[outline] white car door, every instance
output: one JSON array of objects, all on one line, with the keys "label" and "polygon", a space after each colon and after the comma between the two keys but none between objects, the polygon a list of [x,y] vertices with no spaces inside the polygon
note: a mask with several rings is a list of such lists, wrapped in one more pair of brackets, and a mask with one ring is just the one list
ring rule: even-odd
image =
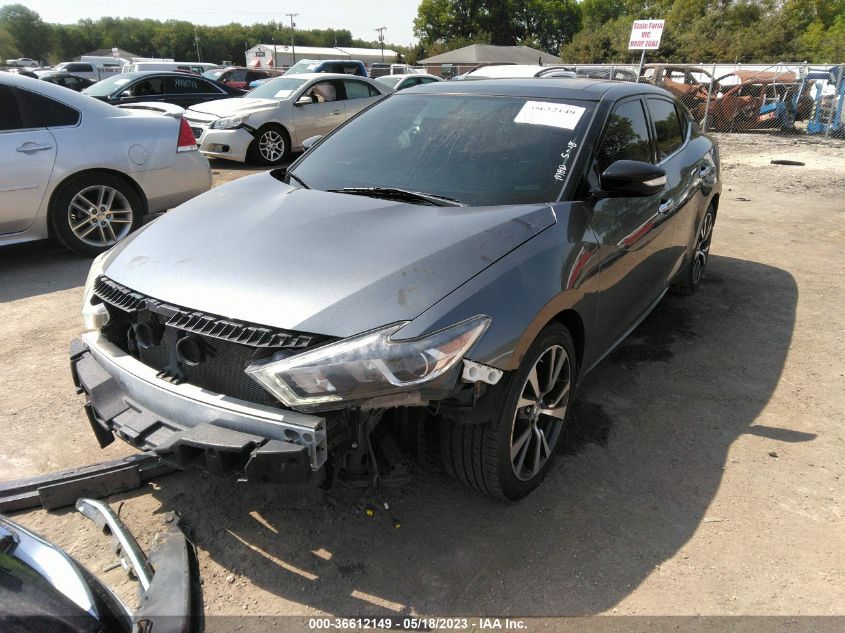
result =
[{"label": "white car door", "polygon": [[37,214],[49,182],[56,156],[56,143],[51,133],[45,127],[35,127],[26,120],[12,87],[0,85],[0,234],[20,232],[28,228]]},{"label": "white car door", "polygon": [[354,79],[343,79],[346,96],[346,118],[350,118],[366,107],[382,97],[381,93],[367,82]]},{"label": "white car door", "polygon": [[305,90],[300,98],[305,97],[311,97],[313,101],[292,106],[297,139],[293,141],[295,145],[301,144],[303,140],[316,135],[326,135],[346,120],[346,110],[345,103],[342,99],[342,94],[338,89],[337,84],[340,80],[324,80],[315,83]]}]

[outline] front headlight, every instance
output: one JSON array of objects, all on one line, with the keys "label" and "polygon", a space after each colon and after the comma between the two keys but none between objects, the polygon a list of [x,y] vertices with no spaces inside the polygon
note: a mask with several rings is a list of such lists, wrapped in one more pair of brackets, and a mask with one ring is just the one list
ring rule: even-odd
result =
[{"label": "front headlight", "polygon": [[269,361],[254,363],[245,369],[248,375],[266,388],[288,406],[295,408],[312,408],[338,401],[358,401],[417,388],[438,378],[455,366],[490,325],[490,317],[478,315],[432,334],[415,339],[394,341],[390,338],[408,322],[391,325],[307,352],[279,359],[278,355]]},{"label": "front headlight", "polygon": [[236,115],[238,116],[225,117],[212,122],[210,127],[213,129],[232,129],[241,126],[247,119],[249,115]]},{"label": "front headlight", "polygon": [[92,262],[85,284],[82,311],[83,328],[85,332],[96,331],[100,330],[108,321],[109,315],[105,306],[102,302],[92,303],[94,296],[94,284],[96,280],[103,272],[103,262],[107,252],[104,252],[95,258]]}]

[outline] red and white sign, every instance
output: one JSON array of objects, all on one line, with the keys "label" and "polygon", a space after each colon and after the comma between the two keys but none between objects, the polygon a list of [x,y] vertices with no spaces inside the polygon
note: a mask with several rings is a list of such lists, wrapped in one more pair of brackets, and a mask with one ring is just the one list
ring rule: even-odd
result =
[{"label": "red and white sign", "polygon": [[664,27],[664,20],[636,20],[633,24],[628,46],[629,50],[658,50]]}]

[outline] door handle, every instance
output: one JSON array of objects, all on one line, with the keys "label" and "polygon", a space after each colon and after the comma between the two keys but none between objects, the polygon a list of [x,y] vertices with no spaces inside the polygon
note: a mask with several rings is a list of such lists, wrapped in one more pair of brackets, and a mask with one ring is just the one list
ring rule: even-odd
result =
[{"label": "door handle", "polygon": [[663,201],[661,203],[658,207],[658,213],[662,214],[666,214],[673,210],[675,206],[674,200],[670,199],[669,200]]},{"label": "door handle", "polygon": [[40,144],[32,142],[27,142],[16,148],[16,152],[27,153],[52,149],[52,145],[46,144]]}]

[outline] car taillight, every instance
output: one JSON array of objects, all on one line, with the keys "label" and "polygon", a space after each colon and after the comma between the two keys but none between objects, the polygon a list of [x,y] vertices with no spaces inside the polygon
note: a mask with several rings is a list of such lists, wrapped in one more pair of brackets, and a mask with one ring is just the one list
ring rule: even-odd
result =
[{"label": "car taillight", "polygon": [[196,140],[189,124],[186,119],[182,118],[180,121],[180,128],[177,146],[177,152],[193,151],[198,149],[197,148]]}]

